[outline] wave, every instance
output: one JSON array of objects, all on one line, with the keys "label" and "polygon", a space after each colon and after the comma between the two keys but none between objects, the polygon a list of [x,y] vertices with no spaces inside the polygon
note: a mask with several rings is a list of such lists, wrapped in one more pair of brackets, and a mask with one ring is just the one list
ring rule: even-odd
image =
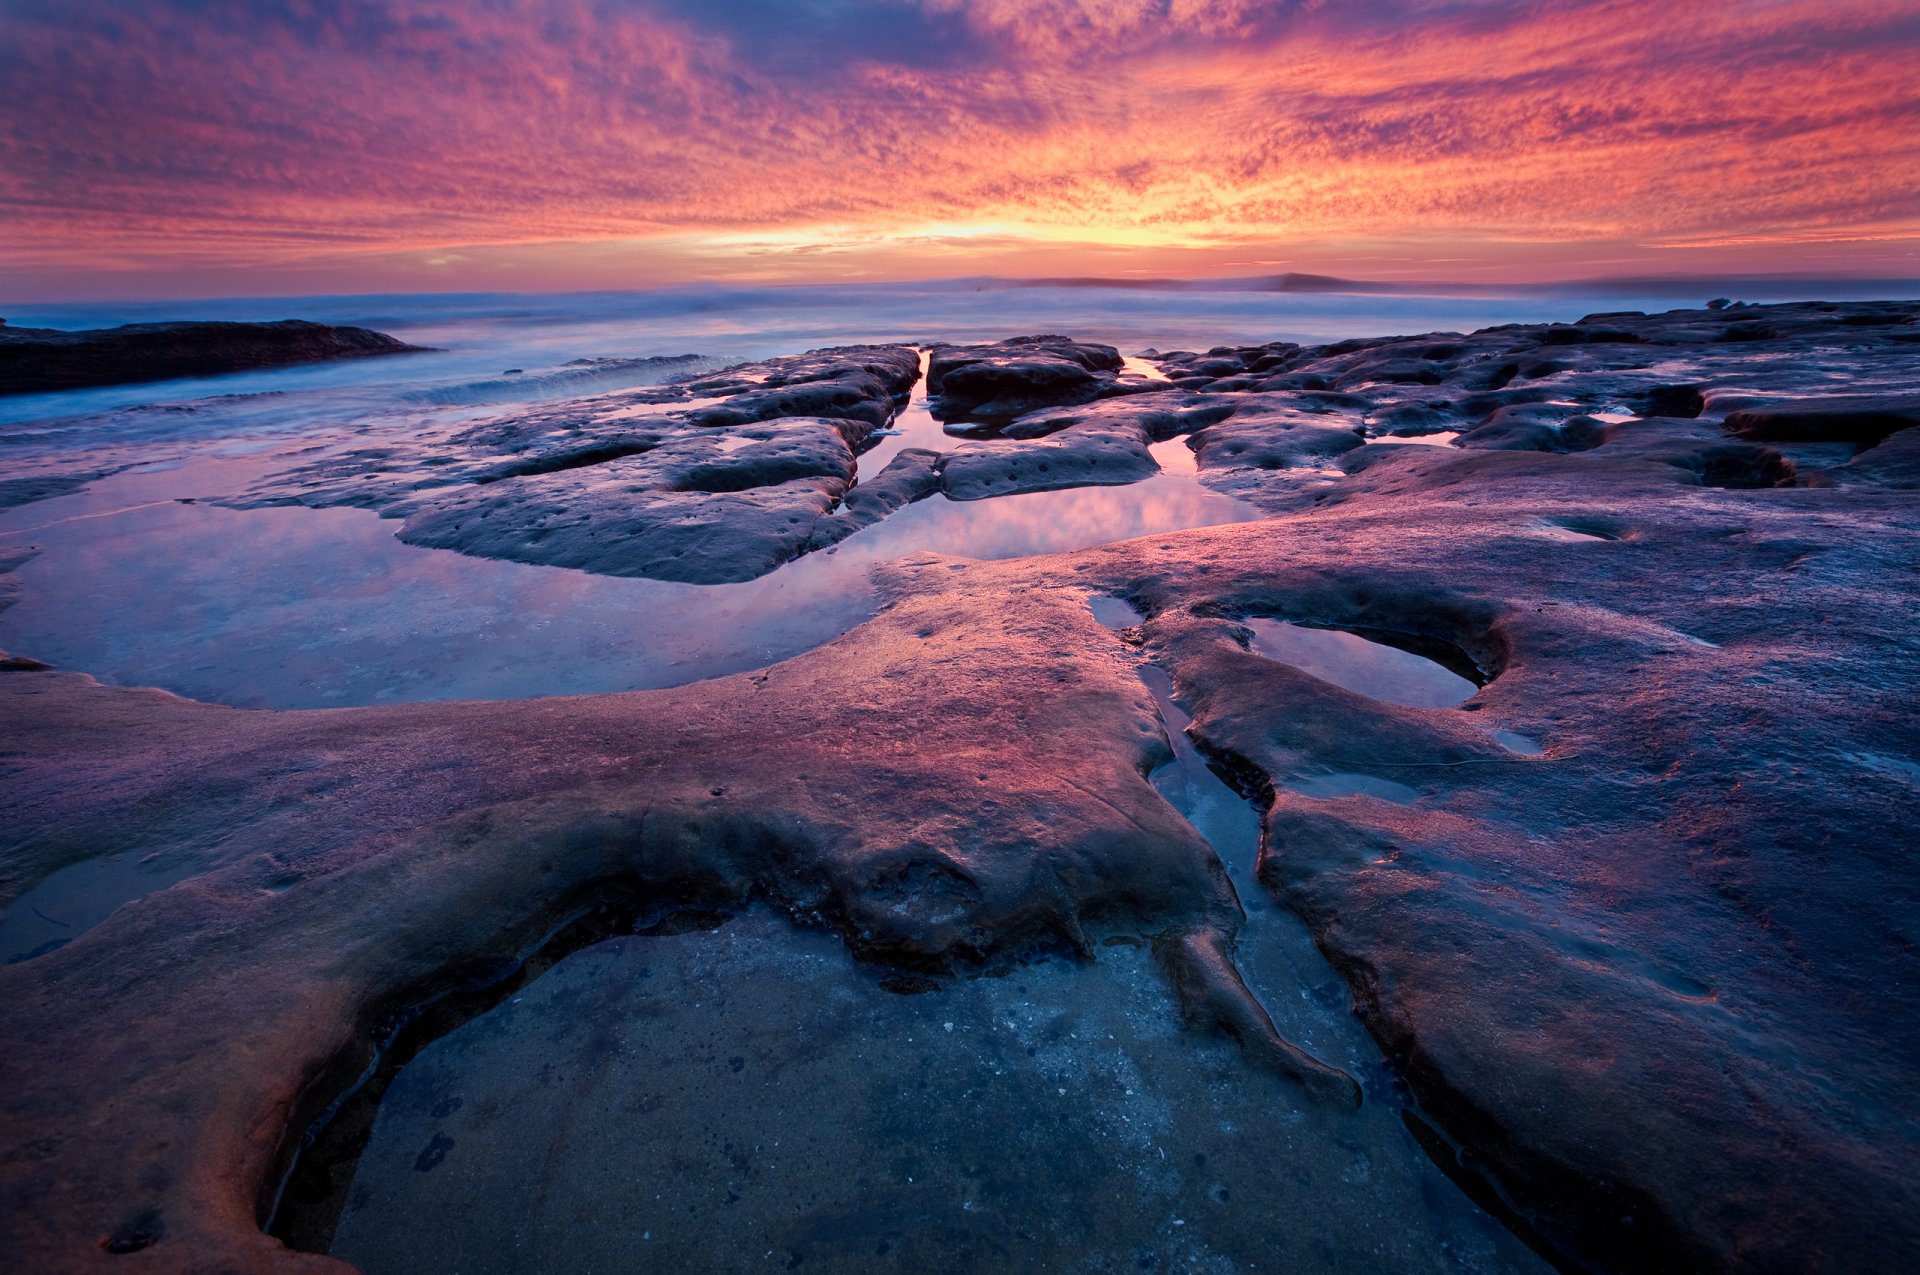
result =
[{"label": "wave", "polygon": [[684,354],[633,358],[580,358],[556,368],[533,372],[511,369],[492,377],[413,390],[400,395],[405,401],[445,406],[456,406],[577,396],[644,385],[653,385],[719,367],[721,360],[707,355]]}]

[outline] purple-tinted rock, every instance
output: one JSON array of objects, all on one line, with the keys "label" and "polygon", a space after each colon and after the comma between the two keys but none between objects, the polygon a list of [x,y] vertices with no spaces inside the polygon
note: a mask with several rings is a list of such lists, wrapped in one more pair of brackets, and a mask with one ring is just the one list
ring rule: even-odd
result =
[{"label": "purple-tinted rock", "polygon": [[1123,367],[1124,361],[1113,347],[1078,342],[1059,336],[1014,337],[992,345],[935,347],[928,366],[929,409],[938,420],[1007,419],[1038,408],[1093,401]]}]

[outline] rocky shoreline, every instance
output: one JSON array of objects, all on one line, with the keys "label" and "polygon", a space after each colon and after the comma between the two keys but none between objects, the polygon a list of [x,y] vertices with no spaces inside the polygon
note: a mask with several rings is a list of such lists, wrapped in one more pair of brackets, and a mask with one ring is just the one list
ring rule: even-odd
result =
[{"label": "rocky shoreline", "polygon": [[299,320],[271,322],[167,322],[73,331],[12,326],[0,320],[0,394],[22,394],[222,374],[264,368],[382,355],[424,352],[421,348],[367,328],[326,325]]},{"label": "rocky shoreline", "polygon": [[[301,1133],[363,1066],[381,1026],[451,988],[506,976],[567,919],[616,899],[647,913],[766,905],[915,977],[959,978],[1051,954],[1087,961],[1112,937],[1148,943],[1193,1022],[1336,1110],[1360,1101],[1354,1079],[1285,1040],[1234,966],[1242,905],[1211,849],[1147,782],[1170,754],[1142,668],[1164,669],[1202,747],[1261,808],[1260,889],[1305,920],[1418,1105],[1408,1116],[1438,1159],[1502,1206],[1540,1251],[1572,1270],[1898,1270],[1920,1259],[1920,992],[1913,938],[1920,907],[1920,637],[1920,302],[1731,307],[1299,348],[1280,344],[1149,355],[1150,377],[1109,348],[1052,336],[929,352],[929,403],[957,441],[858,481],[858,456],[922,375],[909,347],[837,348],[524,413],[271,476],[232,502],[375,508],[410,542],[484,556],[704,583],[765,573],[934,494],[968,500],[1084,483],[1129,484],[1158,470],[1148,446],[1185,436],[1203,483],[1260,505],[1269,518],[1000,563],[916,555],[881,568],[882,613],[828,645],[763,670],[669,690],[543,700],[293,712],[231,710],[11,660],[0,674],[0,894],[12,901],[53,872],[108,851],[189,854],[199,871],[1,973],[0,1257],[23,1270],[91,1270],[135,1251],[149,1270],[344,1270],[261,1233],[262,1212]],[[1269,618],[1448,646],[1485,678],[1457,708],[1408,708],[1343,689],[1255,650],[1248,623]],[[1088,606],[1123,598],[1141,618],[1116,634]],[[1375,789],[1308,796],[1303,779],[1370,777]]]}]

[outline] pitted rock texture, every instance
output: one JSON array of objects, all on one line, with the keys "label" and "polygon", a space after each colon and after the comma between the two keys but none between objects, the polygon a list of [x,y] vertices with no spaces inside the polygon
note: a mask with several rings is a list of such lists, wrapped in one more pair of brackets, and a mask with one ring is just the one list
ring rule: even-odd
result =
[{"label": "pitted rock texture", "polygon": [[1161,471],[1148,446],[1186,435],[1209,485],[1234,495],[1248,486],[1244,473],[1290,468],[1317,470],[1366,441],[1361,424],[1309,405],[1302,409],[1268,395],[1198,394],[1161,387],[1154,391],[1077,406],[1043,409],[1023,414],[984,438],[960,444],[941,460],[942,488],[950,498],[964,500],[1083,485],[1116,485],[1136,482]]},{"label": "pitted rock texture", "polygon": [[[0,972],[0,1264],[38,1271],[115,1269],[120,1244],[151,1270],[339,1269],[260,1235],[257,1215],[291,1139],[363,1063],[372,1024],[444,988],[504,967],[583,903],[617,890],[662,906],[767,900],[872,958],[943,974],[1042,946],[1083,953],[1111,933],[1149,938],[1198,1019],[1243,1039],[1245,1056],[1337,1099],[1342,1080],[1279,1041],[1232,972],[1235,896],[1207,848],[1143,778],[1169,754],[1135,664],[1148,657],[1170,673],[1195,738],[1264,808],[1261,887],[1308,922],[1418,1104],[1408,1120],[1463,1178],[1489,1180],[1542,1247],[1576,1270],[1899,1271],[1920,1264],[1920,877],[1910,830],[1920,825],[1920,546],[1913,428],[1876,444],[1741,440],[1722,427],[1729,412],[1916,393],[1914,304],[1712,311],[1346,346],[1277,405],[1347,430],[1408,403],[1477,425],[1513,403],[1553,406],[1600,428],[1586,449],[1361,444],[1311,494],[1256,466],[1238,472],[1277,515],[1043,558],[985,564],[921,557],[883,569],[886,609],[832,644],[762,671],[668,691],[537,701],[298,712],[229,710],[29,667],[0,674],[0,887],[13,899],[51,872],[107,851],[193,857],[202,872],[124,908],[63,947]],[[1402,708],[1347,691],[1249,649],[1250,617],[1402,633],[1458,647],[1490,676],[1455,708]],[[1487,388],[1521,349],[1567,363],[1545,387]],[[1413,796],[1304,796],[1303,780],[1371,776]],[[1094,623],[1088,601],[1123,596],[1145,617],[1120,635]],[[1263,410],[1280,391],[1207,392]],[[899,477],[917,491],[933,463],[916,456]]]},{"label": "pitted rock texture", "polygon": [[1125,360],[1113,346],[1079,342],[1061,335],[1014,337],[991,345],[934,347],[928,369],[929,408],[936,419],[1002,421],[1042,407],[1086,403],[1110,393],[1125,392],[1138,378],[1121,379]]},{"label": "pitted rock texture", "polygon": [[[1920,306],[1891,302],[1793,305],[1592,316],[1575,324],[1510,325],[1474,333],[1346,341],[1312,348],[1286,343],[1154,355],[1166,382],[1127,371],[1117,349],[1056,336],[1019,337],[988,346],[934,346],[928,358],[928,407],[959,440],[903,485],[904,470],[860,500],[859,455],[904,403],[917,378],[918,354],[908,346],[846,347],[747,365],[678,384],[593,397],[325,455],[228,502],[361,506],[404,521],[403,540],[485,556],[698,583],[744,580],[839,540],[930,494],[962,501],[1079,486],[1131,484],[1161,472],[1149,446],[1186,435],[1206,485],[1276,513],[1339,497],[1340,479],[1374,463],[1372,439],[1454,433],[1458,449],[1660,455],[1683,480],[1713,487],[1903,481],[1877,458],[1847,465],[1916,418],[1909,380],[1920,366]],[[756,443],[688,478],[706,446],[731,447]],[[706,527],[731,544],[710,554],[690,547]],[[846,453],[817,438],[822,423],[839,431]]]},{"label": "pitted rock texture", "polygon": [[740,366],[673,385],[599,395],[482,422],[420,433],[393,442],[338,451],[276,476],[226,503],[242,507],[282,504],[361,507],[403,521],[398,537],[410,543],[487,557],[694,583],[749,580],[848,533],[848,520],[823,522],[856,482],[857,455],[904,404],[919,375],[918,354],[907,346],[863,346],[830,349]]},{"label": "pitted rock texture", "polygon": [[421,348],[369,329],[287,320],[276,322],[175,322],[126,325],[114,328],[73,331],[17,327],[0,323],[0,394],[26,393],[220,374],[261,368],[378,355],[421,352]]},{"label": "pitted rock texture", "polygon": [[847,491],[854,477],[855,456],[844,435],[848,422],[800,418],[718,431],[669,436],[643,453],[543,473],[521,474],[435,493],[411,502],[398,535],[406,543],[456,550],[478,556],[584,569],[601,574],[711,583],[754,579],[807,551],[817,526]]},{"label": "pitted rock texture", "polygon": [[1079,485],[1131,483],[1158,472],[1146,445],[1188,434],[1207,485],[1279,512],[1326,499],[1343,470],[1374,463],[1360,446],[1372,439],[1454,433],[1461,449],[1581,452],[1604,446],[1660,456],[1701,485],[1845,484],[1857,478],[1840,467],[1917,419],[1914,398],[1901,392],[1920,367],[1920,306],[1891,303],[1819,303],[1593,316],[1573,324],[1510,325],[1474,333],[1352,340],[1312,348],[1284,342],[1152,355],[1167,382],[1120,374],[1106,350],[1057,337],[1015,338],[995,346],[937,347],[929,372],[930,405],[964,441],[942,459],[943,492],[959,500]]}]

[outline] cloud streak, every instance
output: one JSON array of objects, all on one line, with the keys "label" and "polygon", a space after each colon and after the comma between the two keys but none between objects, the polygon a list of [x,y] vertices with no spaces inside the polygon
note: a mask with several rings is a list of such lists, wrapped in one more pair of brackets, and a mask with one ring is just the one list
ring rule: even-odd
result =
[{"label": "cloud streak", "polygon": [[886,269],[944,268],[956,251],[1072,243],[1076,270],[1090,247],[1161,255],[1319,243],[1457,242],[1484,256],[1503,244],[1548,245],[1575,263],[1589,244],[1875,243],[1887,262],[1912,253],[1920,153],[1920,6],[1872,0],[1749,0],[1707,7],[1640,0],[1435,0],[1416,4],[1156,0],[764,0],[719,6],[669,0],[101,0],[84,6],[17,0],[0,10],[0,271],[240,270],[481,246],[651,242],[640,282],[716,271],[726,242],[788,244],[794,251],[740,253],[758,272],[779,256],[802,278],[846,244],[889,244]]}]

